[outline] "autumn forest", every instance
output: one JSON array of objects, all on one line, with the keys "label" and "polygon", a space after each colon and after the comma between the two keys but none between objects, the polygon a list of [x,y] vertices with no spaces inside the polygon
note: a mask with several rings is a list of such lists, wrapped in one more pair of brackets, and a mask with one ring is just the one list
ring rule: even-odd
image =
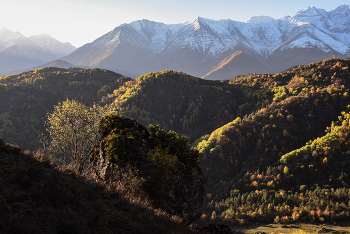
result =
[{"label": "autumn forest", "polygon": [[215,81],[198,78],[182,72],[169,70],[148,73],[139,77],[135,80],[107,70],[75,68],[66,69],[58,68],[44,68],[19,74],[0,77],[0,136],[4,141],[30,151],[35,151],[43,147],[43,139],[48,136],[47,129],[48,113],[52,112],[57,104],[66,100],[74,100],[87,106],[98,105],[115,114],[133,119],[145,126],[158,126],[162,129],[183,135],[200,155],[199,164],[206,178],[206,193],[203,206],[203,214],[197,222],[201,224],[217,222],[229,225],[245,225],[249,222],[273,222],[287,224],[299,222],[329,222],[349,220],[350,210],[350,149],[350,59],[332,58],[303,66],[296,66],[276,74],[248,74],[228,80]]}]

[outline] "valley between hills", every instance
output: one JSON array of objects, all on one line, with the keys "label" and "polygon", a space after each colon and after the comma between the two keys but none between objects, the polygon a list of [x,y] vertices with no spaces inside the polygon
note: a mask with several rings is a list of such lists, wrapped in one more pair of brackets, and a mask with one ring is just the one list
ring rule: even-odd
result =
[{"label": "valley between hills", "polygon": [[[53,113],[58,104],[71,99],[88,107],[99,105],[109,112],[133,119],[145,127],[159,125],[160,130],[149,128],[154,139],[170,136],[179,141],[179,152],[188,152],[178,159],[186,165],[199,165],[207,181],[201,215],[195,224],[200,227],[213,223],[221,223],[233,227],[243,227],[251,223],[278,223],[282,225],[294,225],[298,223],[332,224],[350,220],[350,187],[349,168],[350,160],[349,141],[350,107],[349,103],[350,81],[350,60],[333,57],[328,59],[303,66],[296,66],[279,73],[250,74],[227,80],[214,81],[195,77],[183,72],[169,70],[147,73],[135,79],[104,69],[64,68],[44,68],[13,75],[0,77],[0,137],[4,140],[1,144],[0,190],[1,209],[7,211],[1,214],[0,230],[6,233],[12,231],[19,233],[26,229],[32,232],[47,232],[49,223],[54,229],[53,233],[67,233],[63,230],[70,230],[75,233],[86,232],[157,233],[167,233],[167,226],[172,228],[172,233],[195,233],[200,231],[193,224],[187,228],[179,221],[181,217],[171,219],[160,211],[138,203],[132,203],[120,193],[113,193],[113,188],[107,183],[96,184],[86,168],[83,174],[49,156],[41,154],[43,145],[42,139],[48,136],[48,113]],[[161,149],[155,147],[152,151],[171,158],[173,146],[166,147],[163,141]],[[194,161],[197,157],[195,151],[200,155],[198,163],[186,161],[187,153]],[[68,220],[79,217],[78,227]],[[193,152],[183,148],[180,144],[192,147]],[[93,221],[90,228],[87,223],[89,219]],[[30,222],[37,222],[39,226],[33,226]],[[59,222],[64,225],[61,231]],[[113,218],[119,223],[112,223]],[[36,151],[35,155],[28,151]]]}]

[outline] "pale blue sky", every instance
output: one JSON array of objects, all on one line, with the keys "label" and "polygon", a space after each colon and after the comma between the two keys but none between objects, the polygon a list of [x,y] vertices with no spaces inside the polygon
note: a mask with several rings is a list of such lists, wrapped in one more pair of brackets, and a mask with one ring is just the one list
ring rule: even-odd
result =
[{"label": "pale blue sky", "polygon": [[194,19],[198,16],[215,20],[226,19],[230,19],[243,22],[247,20],[252,16],[266,15],[277,19],[288,15],[293,16],[299,11],[309,6],[313,6],[330,11],[343,4],[350,5],[350,0],[295,0],[291,1],[283,0],[178,0],[86,0],[0,0],[0,27],[5,27],[13,31],[18,31],[27,36],[45,33],[63,42],[68,42],[78,47],[90,42],[108,32],[123,23],[129,23],[136,20],[144,19],[171,24],[180,23]]}]

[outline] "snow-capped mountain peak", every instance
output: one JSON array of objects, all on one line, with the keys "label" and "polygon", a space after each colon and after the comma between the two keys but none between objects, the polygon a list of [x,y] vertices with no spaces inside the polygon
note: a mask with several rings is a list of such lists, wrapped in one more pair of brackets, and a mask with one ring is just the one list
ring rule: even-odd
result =
[{"label": "snow-capped mountain peak", "polygon": [[[192,20],[177,24],[167,24],[143,20],[136,21],[129,24],[123,24],[92,42],[80,48],[74,53],[66,57],[68,62],[79,65],[97,66],[101,64],[114,69],[118,66],[123,70],[129,66],[126,61],[126,57],[131,57],[130,64],[140,60],[140,67],[147,67],[143,72],[148,72],[158,65],[149,65],[158,63],[165,66],[167,59],[172,68],[182,70],[181,63],[185,67],[192,67],[199,70],[195,74],[200,74],[202,64],[211,63],[217,59],[223,59],[231,56],[234,52],[242,51],[250,56],[267,61],[292,51],[303,61],[312,61],[316,58],[322,59],[319,54],[326,56],[350,56],[350,11],[349,6],[343,5],[330,12],[313,7],[307,7],[293,16],[289,16],[279,19],[266,16],[255,16],[244,22],[229,20],[214,20],[197,17]],[[314,51],[314,57],[309,59],[300,53],[312,53],[307,51]],[[276,59],[271,66],[284,63],[282,59]],[[301,60],[296,60],[295,63],[301,63]]]},{"label": "snow-capped mountain peak", "polygon": [[350,6],[348,5],[341,5],[334,10],[329,12],[329,15],[333,22],[340,23],[340,24],[344,24],[344,22],[349,22],[350,20]]},{"label": "snow-capped mountain peak", "polygon": [[203,20],[205,19],[198,16],[195,19],[182,23],[182,25],[192,25],[194,30],[195,31],[199,29],[200,27],[201,29],[201,27],[204,22]]},{"label": "snow-capped mountain peak", "polygon": [[0,41],[2,42],[6,42],[11,41],[17,39],[21,37],[25,37],[20,33],[19,32],[15,32],[8,30],[9,29],[3,27],[3,28],[0,29]]},{"label": "snow-capped mountain peak", "polygon": [[5,50],[8,48],[9,48],[14,45],[20,41],[25,41],[26,38],[20,33],[11,31],[4,27],[0,29],[0,52]]},{"label": "snow-capped mountain peak", "polygon": [[332,11],[345,11],[349,12],[350,10],[350,5],[343,4],[343,5],[338,6],[335,10]]},{"label": "snow-capped mountain peak", "polygon": [[201,22],[200,17],[197,17],[193,22],[194,29],[195,31],[199,29],[201,26]]},{"label": "snow-capped mountain peak", "polygon": [[313,6],[305,8],[297,13],[297,14],[293,17],[298,19],[301,21],[305,21],[310,22],[310,20],[322,20],[323,17],[327,17],[327,12],[323,9],[319,9]]},{"label": "snow-capped mountain peak", "polygon": [[318,11],[317,8],[316,8],[313,6],[309,6],[299,11],[296,15],[303,15],[301,14],[308,15],[314,14],[316,13],[317,15]]}]

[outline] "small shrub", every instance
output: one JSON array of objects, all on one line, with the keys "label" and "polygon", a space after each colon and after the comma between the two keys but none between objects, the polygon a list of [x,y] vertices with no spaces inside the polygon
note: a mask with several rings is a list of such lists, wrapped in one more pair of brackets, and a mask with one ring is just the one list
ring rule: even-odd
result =
[{"label": "small shrub", "polygon": [[280,221],[280,217],[278,216],[276,216],[274,220],[274,223],[279,223]]}]

